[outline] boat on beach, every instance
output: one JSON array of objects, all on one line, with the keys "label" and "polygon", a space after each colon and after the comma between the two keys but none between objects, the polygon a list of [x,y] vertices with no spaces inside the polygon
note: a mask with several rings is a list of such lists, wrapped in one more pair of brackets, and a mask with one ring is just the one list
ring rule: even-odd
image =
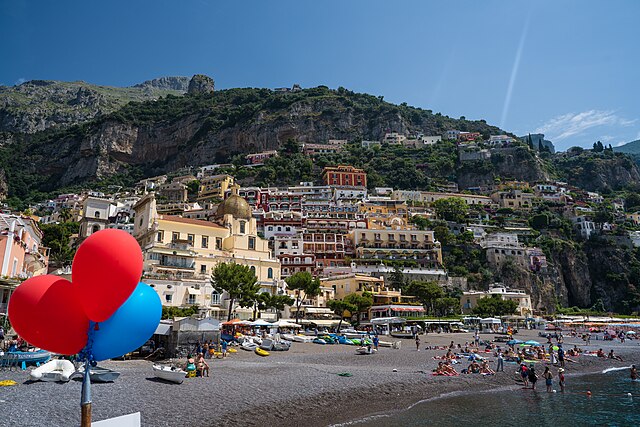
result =
[{"label": "boat on beach", "polygon": [[30,379],[35,381],[54,382],[68,382],[76,371],[75,367],[72,362],[65,360],[52,360],[31,371],[29,375]]},{"label": "boat on beach", "polygon": [[258,344],[255,343],[251,341],[246,340],[241,344],[241,348],[244,350],[249,351],[253,351],[258,348],[259,348]]},{"label": "boat on beach", "polygon": [[413,332],[409,331],[393,331],[389,333],[391,334],[390,335],[395,338],[410,339],[414,338],[414,336]]},{"label": "boat on beach", "polygon": [[260,348],[257,348],[254,350],[257,355],[264,357],[269,356],[270,354],[269,352]]},{"label": "boat on beach", "polygon": [[0,351],[0,366],[21,366],[23,362],[27,365],[32,364],[39,364],[47,362],[51,357],[51,353],[44,350],[37,350],[33,351],[7,351],[2,354]]},{"label": "boat on beach", "polygon": [[[97,366],[90,368],[90,381],[93,383],[103,383],[112,382],[116,380],[120,376],[119,372],[109,369]],[[84,365],[77,371],[82,375],[84,375]]]},{"label": "boat on beach", "polygon": [[293,336],[293,341],[296,342],[309,343],[313,342],[313,341],[315,337],[311,336],[301,335],[297,335]]},{"label": "boat on beach", "polygon": [[164,365],[154,364],[153,367],[154,376],[157,378],[174,383],[181,384],[184,380],[187,374],[188,373],[177,367],[172,367]]},{"label": "boat on beach", "polygon": [[377,352],[372,346],[367,346],[365,347],[360,347],[356,348],[356,353],[362,355],[368,355],[373,354]]}]

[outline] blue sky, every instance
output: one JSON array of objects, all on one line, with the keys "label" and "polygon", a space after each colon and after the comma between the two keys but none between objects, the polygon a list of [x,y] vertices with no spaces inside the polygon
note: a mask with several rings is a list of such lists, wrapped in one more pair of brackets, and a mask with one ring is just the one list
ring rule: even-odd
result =
[{"label": "blue sky", "polygon": [[613,145],[640,138],[640,47],[636,21],[640,15],[640,1],[631,0],[610,2],[585,0],[543,1],[354,1],[303,1],[111,0],[107,2],[59,0],[55,2],[15,0],[0,0],[0,84],[12,85],[26,79],[81,80],[103,85],[126,86],[159,76],[207,74],[215,78],[217,88],[288,86],[296,82],[307,88],[321,84],[384,96],[387,101],[418,106],[455,117],[482,118],[517,134],[544,132],[561,150],[574,145],[590,146],[596,139]]}]

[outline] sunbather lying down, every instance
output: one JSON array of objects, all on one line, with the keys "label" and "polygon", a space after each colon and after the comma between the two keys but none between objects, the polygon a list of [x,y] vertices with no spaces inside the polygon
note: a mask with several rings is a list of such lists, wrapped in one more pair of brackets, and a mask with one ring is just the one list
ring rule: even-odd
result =
[{"label": "sunbather lying down", "polygon": [[449,376],[457,376],[458,372],[450,365],[446,363],[440,362],[439,362],[437,367],[434,372],[433,375]]}]

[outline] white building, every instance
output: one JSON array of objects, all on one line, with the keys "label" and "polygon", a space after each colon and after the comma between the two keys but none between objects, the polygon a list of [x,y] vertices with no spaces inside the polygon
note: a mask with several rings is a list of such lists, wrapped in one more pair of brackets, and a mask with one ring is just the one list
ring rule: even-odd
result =
[{"label": "white building", "polygon": [[510,289],[503,285],[499,284],[494,284],[487,292],[483,291],[475,291],[463,292],[463,295],[460,300],[463,313],[468,314],[472,312],[480,298],[489,297],[493,295],[497,295],[504,300],[511,300],[518,303],[517,314],[521,316],[526,316],[532,313],[531,297],[524,290]]}]

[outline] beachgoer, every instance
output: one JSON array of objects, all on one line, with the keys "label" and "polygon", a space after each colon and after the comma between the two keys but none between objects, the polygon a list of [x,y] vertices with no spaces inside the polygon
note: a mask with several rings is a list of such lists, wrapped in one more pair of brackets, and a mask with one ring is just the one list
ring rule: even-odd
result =
[{"label": "beachgoer", "polygon": [[536,383],[538,378],[537,374],[536,374],[534,365],[533,364],[529,366],[528,373],[528,379],[531,384],[531,390],[535,390]]},{"label": "beachgoer", "polygon": [[207,341],[205,341],[205,343],[203,345],[203,353],[205,358],[206,358],[210,357],[209,349],[209,345]]},{"label": "beachgoer", "polygon": [[418,335],[415,335],[415,340],[417,351],[420,351],[419,346],[420,348],[420,339]]},{"label": "beachgoer", "polygon": [[564,367],[565,365],[565,353],[562,347],[562,345],[559,345],[559,348],[557,352],[559,362],[561,367]]},{"label": "beachgoer", "polygon": [[632,365],[630,371],[630,376],[631,380],[636,381],[638,377],[637,370],[635,366],[636,365]]},{"label": "beachgoer", "polygon": [[586,345],[590,345],[591,335],[590,331],[588,334],[587,332],[586,339]]},{"label": "beachgoer", "polygon": [[374,335],[373,340],[373,341],[374,348],[377,352],[379,344],[379,339],[377,335]]},{"label": "beachgoer", "polygon": [[609,359],[620,360],[618,361],[623,361],[623,359],[621,357],[614,354],[614,350],[612,349],[609,354],[608,357]]},{"label": "beachgoer", "polygon": [[476,328],[476,330],[474,334],[474,338],[475,346],[478,347],[479,345],[480,338],[479,336],[479,332]]},{"label": "beachgoer", "polygon": [[487,375],[491,375],[495,374],[495,372],[489,368],[488,363],[485,359],[482,363],[480,370],[480,373]]},{"label": "beachgoer", "polygon": [[550,367],[545,367],[545,370],[543,374],[543,378],[545,379],[545,383],[547,390],[548,393],[552,392],[552,388],[553,380],[552,381],[553,376],[549,368]]},{"label": "beachgoer", "polygon": [[453,339],[450,343],[449,348],[451,349],[455,347]]},{"label": "beachgoer", "polygon": [[600,348],[597,352],[597,357],[603,358],[607,357],[606,356],[602,348]]},{"label": "beachgoer", "polygon": [[197,361],[197,365],[198,371],[201,377],[205,377],[203,376],[209,377],[209,366],[206,362],[204,358],[204,354],[200,353],[198,356]]},{"label": "beachgoer", "polygon": [[563,393],[565,389],[565,382],[564,369],[562,368],[561,367],[558,371],[559,381],[560,391]]},{"label": "beachgoer", "polygon": [[501,350],[498,350],[497,357],[497,366],[496,371],[504,372],[504,358]]},{"label": "beachgoer", "polygon": [[227,341],[223,340],[221,340],[222,357],[225,358],[227,355],[227,351],[228,345]]},{"label": "beachgoer", "polygon": [[525,364],[523,363],[521,363],[519,368],[518,371],[521,377],[525,388],[528,387],[528,370]]}]

